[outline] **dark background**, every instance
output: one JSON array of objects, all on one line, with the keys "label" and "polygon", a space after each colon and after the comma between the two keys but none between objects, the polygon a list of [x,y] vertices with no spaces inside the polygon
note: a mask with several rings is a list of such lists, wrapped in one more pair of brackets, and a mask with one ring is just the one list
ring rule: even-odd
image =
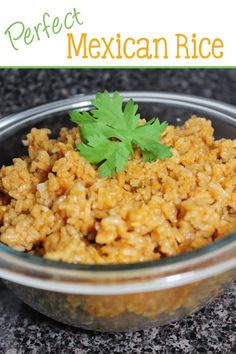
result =
[{"label": "dark background", "polygon": [[61,69],[39,70],[35,69],[31,70],[10,70],[0,70],[0,115],[54,100],[65,98],[80,93],[94,93],[106,89],[111,92],[115,90],[125,90],[123,91],[136,90],[140,91],[150,90],[174,92],[178,92],[214,98],[220,100],[236,104],[236,69],[223,70],[219,69],[215,70],[209,69],[178,69],[173,70],[157,69],[95,69],[91,70],[83,69]]},{"label": "dark background", "polygon": [[[64,354],[105,354],[120,353],[125,354],[172,353],[180,354],[185,353],[200,354],[231,354],[236,353],[236,305],[235,301],[236,285],[232,285],[223,296],[212,303],[193,316],[185,318],[183,321],[154,329],[132,333],[111,334],[107,333],[101,334],[71,328],[51,320],[29,308],[20,301],[3,286],[0,281],[0,354],[49,353]],[[127,70],[107,69],[79,70],[75,69],[57,70],[12,70],[0,70],[0,116],[43,103],[67,97],[81,93],[94,93],[105,89],[109,91],[120,90],[126,91],[131,90],[147,90],[177,92],[202,96],[228,102],[236,105],[236,70],[184,69],[179,70],[151,69],[137,69]]]}]

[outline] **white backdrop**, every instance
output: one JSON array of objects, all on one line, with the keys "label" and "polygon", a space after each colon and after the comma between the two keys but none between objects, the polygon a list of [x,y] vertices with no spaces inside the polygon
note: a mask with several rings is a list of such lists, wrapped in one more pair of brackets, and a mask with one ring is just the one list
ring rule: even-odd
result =
[{"label": "white backdrop", "polygon": [[[236,66],[236,43],[234,30],[235,16],[235,1],[200,0],[196,1],[186,0],[147,0],[143,1],[133,0],[73,0],[69,1],[61,0],[42,0],[38,1],[26,0],[17,1],[9,0],[0,4],[0,66]],[[77,44],[82,33],[87,33],[88,38],[99,38],[104,37],[109,41],[110,37],[116,37],[117,32],[121,34],[122,39],[129,37],[136,39],[143,37],[150,39],[161,37],[165,37],[168,43],[168,59],[161,58],[141,59],[135,57],[131,59],[111,59],[108,55],[107,59],[98,58],[94,59],[89,57],[85,59],[73,55],[72,59],[68,59],[68,45],[67,36],[68,32],[72,33]],[[185,59],[183,55],[182,59],[176,59],[176,33],[183,33],[191,39],[192,34],[196,32],[197,40],[203,37],[208,37],[211,41],[215,38],[221,38],[224,43],[223,57],[219,59],[212,57],[205,59]],[[40,40],[38,40],[34,28],[43,20],[43,14],[47,12],[50,16],[46,16],[47,23],[51,24],[57,15],[63,22],[66,14],[74,9],[80,12],[79,19],[83,21],[82,25],[75,23],[71,30],[63,28],[59,34],[53,34],[51,28],[48,29],[50,38],[48,38],[45,31],[41,33],[42,27],[38,27]],[[18,24],[11,27],[11,36],[21,38],[13,41],[18,50],[14,49],[10,41],[9,34],[4,34],[9,26],[16,21],[24,22],[25,30],[30,27],[34,39],[30,45],[26,45],[23,40],[23,33],[21,37],[22,25]],[[115,42],[111,49],[116,49]],[[193,47],[189,46],[190,53]]]}]

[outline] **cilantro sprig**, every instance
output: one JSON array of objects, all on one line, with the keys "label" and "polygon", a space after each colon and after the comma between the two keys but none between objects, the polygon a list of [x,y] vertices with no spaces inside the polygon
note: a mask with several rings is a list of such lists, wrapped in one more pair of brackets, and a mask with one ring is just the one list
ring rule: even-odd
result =
[{"label": "cilantro sprig", "polygon": [[88,162],[95,164],[99,164],[99,173],[100,177],[110,177],[116,172],[118,173],[124,170],[130,156],[133,157],[133,148],[136,147],[140,148],[144,161],[153,162],[159,159],[163,160],[172,156],[170,147],[160,143],[161,135],[167,127],[167,122],[160,123],[159,119],[154,118],[142,125],[140,123],[140,114],[137,113],[139,106],[130,99],[123,109],[123,98],[118,92],[114,92],[111,96],[106,90],[104,93],[97,93],[95,99],[91,101],[95,108],[88,112],[86,111],[81,113],[76,111],[70,113],[71,120],[78,125],[83,143],[77,144],[76,149]]}]

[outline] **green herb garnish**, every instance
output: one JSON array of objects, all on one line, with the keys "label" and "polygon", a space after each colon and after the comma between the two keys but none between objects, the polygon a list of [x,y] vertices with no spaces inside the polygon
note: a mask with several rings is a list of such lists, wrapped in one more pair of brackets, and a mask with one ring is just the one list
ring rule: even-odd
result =
[{"label": "green herb garnish", "polygon": [[160,123],[159,119],[153,118],[141,126],[139,122],[140,116],[137,112],[139,106],[130,99],[123,109],[123,99],[118,92],[114,92],[111,96],[106,90],[104,93],[97,93],[95,99],[91,101],[95,108],[89,112],[84,112],[80,113],[75,111],[70,113],[71,120],[79,126],[81,136],[84,143],[77,144],[76,149],[89,163],[99,164],[99,173],[100,177],[110,177],[116,172],[122,172],[127,164],[129,156],[133,157],[133,147],[135,146],[140,148],[144,160],[150,162],[171,157],[172,155],[169,147],[160,143],[161,135],[169,124],[166,122]]}]

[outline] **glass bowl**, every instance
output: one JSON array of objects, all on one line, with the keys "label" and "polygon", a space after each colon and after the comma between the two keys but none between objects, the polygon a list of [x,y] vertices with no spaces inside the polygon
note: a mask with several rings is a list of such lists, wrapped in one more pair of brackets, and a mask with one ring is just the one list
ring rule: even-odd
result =
[{"label": "glass bowl", "polygon": [[[236,232],[212,244],[198,250],[177,256],[143,263],[115,265],[75,265],[52,261],[15,251],[0,243],[0,276],[8,287],[23,301],[40,312],[60,322],[85,329],[101,331],[115,331],[138,330],[161,325],[181,318],[192,313],[220,294],[236,276]],[[154,92],[122,92],[126,102],[131,97],[138,103],[143,117],[150,117],[157,116],[175,125],[181,124],[194,113],[212,120],[216,137],[236,138],[236,108],[230,105],[206,99],[186,95]],[[2,118],[0,122],[0,138],[1,148],[0,165],[10,163],[12,158],[23,155],[25,151],[21,143],[22,138],[33,126],[42,127],[48,127],[53,130],[53,134],[57,134],[61,126],[69,126],[68,111],[75,110],[91,110],[91,100],[94,96],[78,96],[44,105]]]}]

